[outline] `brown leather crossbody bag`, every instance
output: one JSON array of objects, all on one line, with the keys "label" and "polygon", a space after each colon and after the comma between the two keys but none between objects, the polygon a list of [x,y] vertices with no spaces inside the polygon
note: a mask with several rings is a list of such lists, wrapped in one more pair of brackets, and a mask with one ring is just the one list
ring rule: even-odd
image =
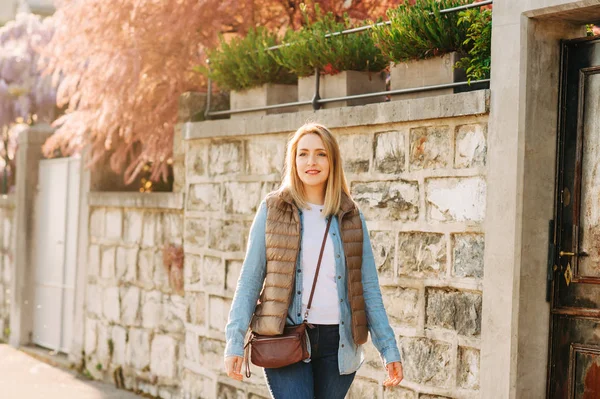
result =
[{"label": "brown leather crossbody bag", "polygon": [[260,367],[269,368],[278,368],[290,365],[309,358],[307,343],[306,332],[306,327],[313,328],[307,321],[308,315],[312,302],[326,241],[332,218],[330,215],[326,228],[319,256],[316,270],[306,311],[303,322],[299,325],[285,326],[283,334],[277,335],[263,335],[252,332],[247,342],[244,347],[245,351],[245,373],[248,378],[251,376],[249,361]]}]

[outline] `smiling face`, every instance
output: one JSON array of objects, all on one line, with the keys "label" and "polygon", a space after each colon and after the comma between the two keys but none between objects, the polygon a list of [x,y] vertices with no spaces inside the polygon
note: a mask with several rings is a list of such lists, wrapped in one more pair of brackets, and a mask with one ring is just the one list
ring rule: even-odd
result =
[{"label": "smiling face", "polygon": [[313,188],[325,188],[329,174],[330,168],[329,157],[322,140],[318,134],[309,133],[302,136],[298,142],[295,161],[297,173],[304,185]]}]

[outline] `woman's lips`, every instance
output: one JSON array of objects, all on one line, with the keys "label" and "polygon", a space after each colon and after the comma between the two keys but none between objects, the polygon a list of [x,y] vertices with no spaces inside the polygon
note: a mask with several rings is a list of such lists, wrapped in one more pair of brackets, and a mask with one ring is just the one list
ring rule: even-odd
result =
[{"label": "woman's lips", "polygon": [[305,172],[305,173],[313,175],[315,175],[321,172],[319,171],[313,170],[309,170]]}]

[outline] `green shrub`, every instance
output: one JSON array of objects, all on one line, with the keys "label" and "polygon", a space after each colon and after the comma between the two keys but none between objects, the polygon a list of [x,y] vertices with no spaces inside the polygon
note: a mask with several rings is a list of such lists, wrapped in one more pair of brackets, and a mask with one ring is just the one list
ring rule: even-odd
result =
[{"label": "green shrub", "polygon": [[429,58],[456,51],[464,51],[464,43],[467,38],[467,26],[458,24],[458,16],[456,12],[441,14],[440,10],[454,7],[470,3],[470,0],[416,0],[415,4],[411,5],[406,1],[396,8],[388,10],[387,15],[391,23],[390,25],[378,26],[372,29],[372,35],[376,44],[390,61],[399,62]]},{"label": "green shrub", "polygon": [[469,81],[474,80],[486,79],[490,77],[491,59],[492,11],[487,9],[481,10],[476,8],[464,11],[460,13],[458,23],[468,27],[467,38],[464,42],[465,47],[469,49],[467,55],[457,62],[456,67],[465,69]]},{"label": "green shrub", "polygon": [[202,66],[196,69],[214,81],[221,89],[241,91],[260,86],[266,83],[274,83],[291,84],[297,82],[297,77],[275,62],[265,49],[277,44],[276,35],[261,27],[250,30],[244,38],[234,38],[227,44],[221,35],[219,48],[210,50],[208,54],[210,61],[210,68]]},{"label": "green shrub", "polygon": [[301,77],[312,75],[317,67],[324,74],[334,74],[346,70],[379,72],[387,66],[387,61],[379,49],[375,45],[372,37],[367,31],[363,32],[345,35],[337,35],[330,37],[325,37],[326,34],[337,32],[355,27],[349,20],[346,14],[343,22],[336,21],[334,16],[331,12],[323,15],[319,7],[315,4],[315,21],[310,21],[305,8],[302,9],[305,24],[299,31],[290,31],[286,36],[285,42],[290,44],[270,53],[272,57],[281,65]]}]

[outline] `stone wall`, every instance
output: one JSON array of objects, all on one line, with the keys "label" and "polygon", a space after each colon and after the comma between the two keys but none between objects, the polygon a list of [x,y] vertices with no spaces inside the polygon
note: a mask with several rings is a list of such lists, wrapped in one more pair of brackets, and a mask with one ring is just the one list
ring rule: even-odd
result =
[{"label": "stone wall", "polygon": [[163,249],[167,244],[183,245],[182,196],[177,194],[158,194],[91,193],[89,198],[90,212],[85,316],[84,373],[123,386],[128,389],[166,398],[177,397],[183,369],[184,337],[187,318],[187,303],[184,296],[175,292],[163,260]]},{"label": "stone wall", "polygon": [[0,196],[0,341],[7,341],[10,334],[10,316],[11,292],[10,288],[12,279],[11,274],[14,251],[14,195]]},{"label": "stone wall", "polygon": [[401,387],[384,392],[381,384],[385,374],[377,353],[370,341],[366,346],[366,359],[349,394],[349,398],[478,398],[484,237],[482,233],[485,214],[488,91],[468,93],[354,107],[253,118],[246,120],[229,120],[189,123],[184,126],[185,168],[185,221],[183,230],[185,254],[185,287],[190,323],[186,325],[182,393],[185,398],[268,398],[261,371],[255,368],[253,378],[242,383],[229,379],[223,371],[224,329],[244,254],[250,225],[260,200],[279,185],[286,141],[290,134],[307,120],[318,121],[333,129],[340,143],[352,194],[366,216],[376,258],[385,305],[402,353],[406,378]]}]

